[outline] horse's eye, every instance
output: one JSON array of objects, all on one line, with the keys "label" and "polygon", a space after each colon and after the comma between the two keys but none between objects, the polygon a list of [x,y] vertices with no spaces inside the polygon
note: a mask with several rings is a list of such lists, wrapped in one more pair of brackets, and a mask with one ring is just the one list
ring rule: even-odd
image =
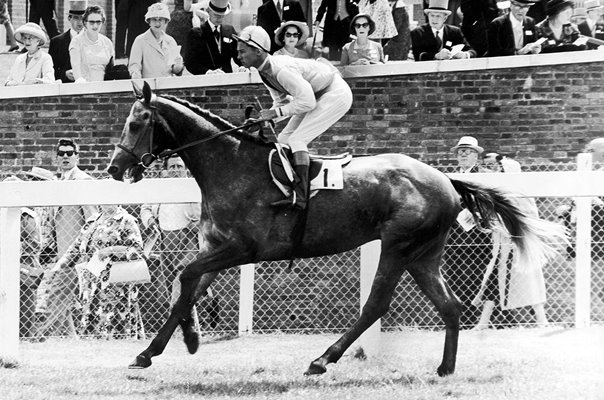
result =
[{"label": "horse's eye", "polygon": [[149,119],[150,113],[146,112],[142,114],[141,117],[144,121],[145,120]]}]

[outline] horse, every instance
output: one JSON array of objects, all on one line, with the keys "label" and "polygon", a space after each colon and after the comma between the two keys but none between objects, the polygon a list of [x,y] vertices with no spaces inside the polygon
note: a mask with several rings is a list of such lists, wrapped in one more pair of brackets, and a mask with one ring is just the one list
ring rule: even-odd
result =
[{"label": "horse", "polygon": [[460,210],[462,201],[476,220],[491,221],[500,220],[511,235],[522,257],[548,257],[557,250],[553,244],[561,235],[559,225],[526,216],[514,205],[510,195],[493,188],[453,179],[422,162],[401,154],[386,154],[356,157],[344,168],[344,190],[319,191],[308,205],[304,236],[298,241],[291,238],[303,211],[270,207],[270,203],[282,198],[282,193],[270,181],[266,158],[274,145],[248,132],[239,129],[215,114],[174,96],[154,94],[146,81],[142,90],[134,85],[136,97],[107,170],[116,181],[129,176],[133,182],[141,180],[145,168],[168,151],[177,151],[199,186],[202,194],[202,211],[200,229],[205,245],[193,262],[185,267],[180,277],[181,292],[166,321],[148,347],[130,363],[129,368],[148,368],[152,363],[151,358],[162,353],[176,328],[181,325],[188,350],[192,355],[199,347],[199,335],[192,327],[191,308],[220,271],[244,264],[287,259],[315,257],[347,251],[370,241],[381,240],[381,251],[377,270],[369,295],[359,317],[349,329],[318,358],[312,361],[305,373],[309,375],[326,373],[328,363],[335,363],[362,333],[387,312],[396,286],[403,273],[408,272],[436,308],[444,322],[446,332],[442,362],[437,369],[438,376],[451,375],[455,370],[460,324],[461,304],[440,273],[440,263],[449,232]]}]

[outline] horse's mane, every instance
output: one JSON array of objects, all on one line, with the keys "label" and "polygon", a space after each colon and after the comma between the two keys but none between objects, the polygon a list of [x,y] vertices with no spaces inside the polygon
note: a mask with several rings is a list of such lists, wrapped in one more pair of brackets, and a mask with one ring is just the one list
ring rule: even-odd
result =
[{"label": "horse's mane", "polygon": [[[186,107],[198,115],[224,130],[235,128],[235,126],[226,120],[211,112],[188,101],[184,100],[172,95],[161,95],[161,97],[179,104]],[[260,138],[260,137],[246,133],[241,130],[237,130],[229,133],[229,135],[241,140],[245,140],[260,145],[268,146],[271,145]]]}]

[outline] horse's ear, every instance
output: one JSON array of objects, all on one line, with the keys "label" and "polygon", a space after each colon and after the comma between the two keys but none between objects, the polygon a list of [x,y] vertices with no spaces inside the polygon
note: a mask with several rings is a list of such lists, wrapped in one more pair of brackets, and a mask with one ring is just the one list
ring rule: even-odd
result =
[{"label": "horse's ear", "polygon": [[152,91],[150,86],[145,80],[143,87],[143,96],[146,104],[149,105],[151,100],[152,95]]},{"label": "horse's ear", "polygon": [[143,97],[143,93],[141,88],[133,79],[132,84],[134,93],[136,98],[138,99],[142,99]]}]

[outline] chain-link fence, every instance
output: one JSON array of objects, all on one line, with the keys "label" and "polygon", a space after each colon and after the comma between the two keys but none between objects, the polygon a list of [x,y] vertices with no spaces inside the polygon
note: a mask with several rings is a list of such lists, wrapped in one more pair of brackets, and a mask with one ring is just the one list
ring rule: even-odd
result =
[{"label": "chain-link fence", "polygon": [[[121,205],[136,226],[134,239],[124,234],[124,224],[107,225],[116,229],[101,234],[83,233],[88,228],[66,230],[59,226],[80,227],[83,222],[74,220],[59,221],[60,207],[32,208],[29,213],[40,226],[38,246],[27,245],[32,239],[22,232],[22,255],[20,324],[22,337],[78,335],[139,337],[155,333],[167,316],[178,272],[194,255],[198,246],[196,225],[187,222],[190,204],[185,208],[172,205]],[[360,249],[313,259],[296,260],[290,268],[289,261],[261,263],[255,268],[253,326],[254,332],[343,332],[355,321],[360,311]],[[492,258],[493,238],[490,232],[466,231],[455,225],[442,262],[442,273],[465,306],[462,323],[465,328],[475,327],[484,308],[482,304],[471,305],[480,288],[487,266]],[[221,273],[198,304],[199,323],[204,334],[238,332],[240,284],[240,270],[235,268]],[[575,271],[573,242],[558,256],[540,269],[546,289],[545,314],[549,323],[567,326],[575,322]],[[109,283],[103,273],[90,274],[90,262],[100,243],[117,232],[113,246],[135,247],[138,253],[145,255],[149,267],[150,283]],[[395,330],[405,327],[436,329],[443,327],[440,317],[409,275],[405,273],[396,290],[390,310],[382,320],[383,330]],[[604,228],[604,207],[593,207],[591,321],[604,322]],[[563,198],[536,198],[536,204],[541,218],[565,224],[573,230],[572,200]],[[496,327],[534,325],[538,320],[533,307],[527,306],[503,310],[497,305],[489,321]],[[504,272],[492,272],[507,283],[497,285],[502,292],[495,296],[495,304],[514,290],[510,262],[498,265]],[[531,171],[576,170],[575,165],[529,166]],[[57,261],[76,272],[62,276],[50,272]],[[59,243],[77,243],[70,251],[76,255],[68,263]],[[159,223],[157,228],[144,219],[146,209]],[[84,211],[74,206],[71,215],[80,218]],[[125,259],[132,261],[138,258],[126,252]],[[108,262],[113,263],[124,260],[110,256]],[[33,263],[27,268],[30,259],[39,259],[40,265]]]}]

